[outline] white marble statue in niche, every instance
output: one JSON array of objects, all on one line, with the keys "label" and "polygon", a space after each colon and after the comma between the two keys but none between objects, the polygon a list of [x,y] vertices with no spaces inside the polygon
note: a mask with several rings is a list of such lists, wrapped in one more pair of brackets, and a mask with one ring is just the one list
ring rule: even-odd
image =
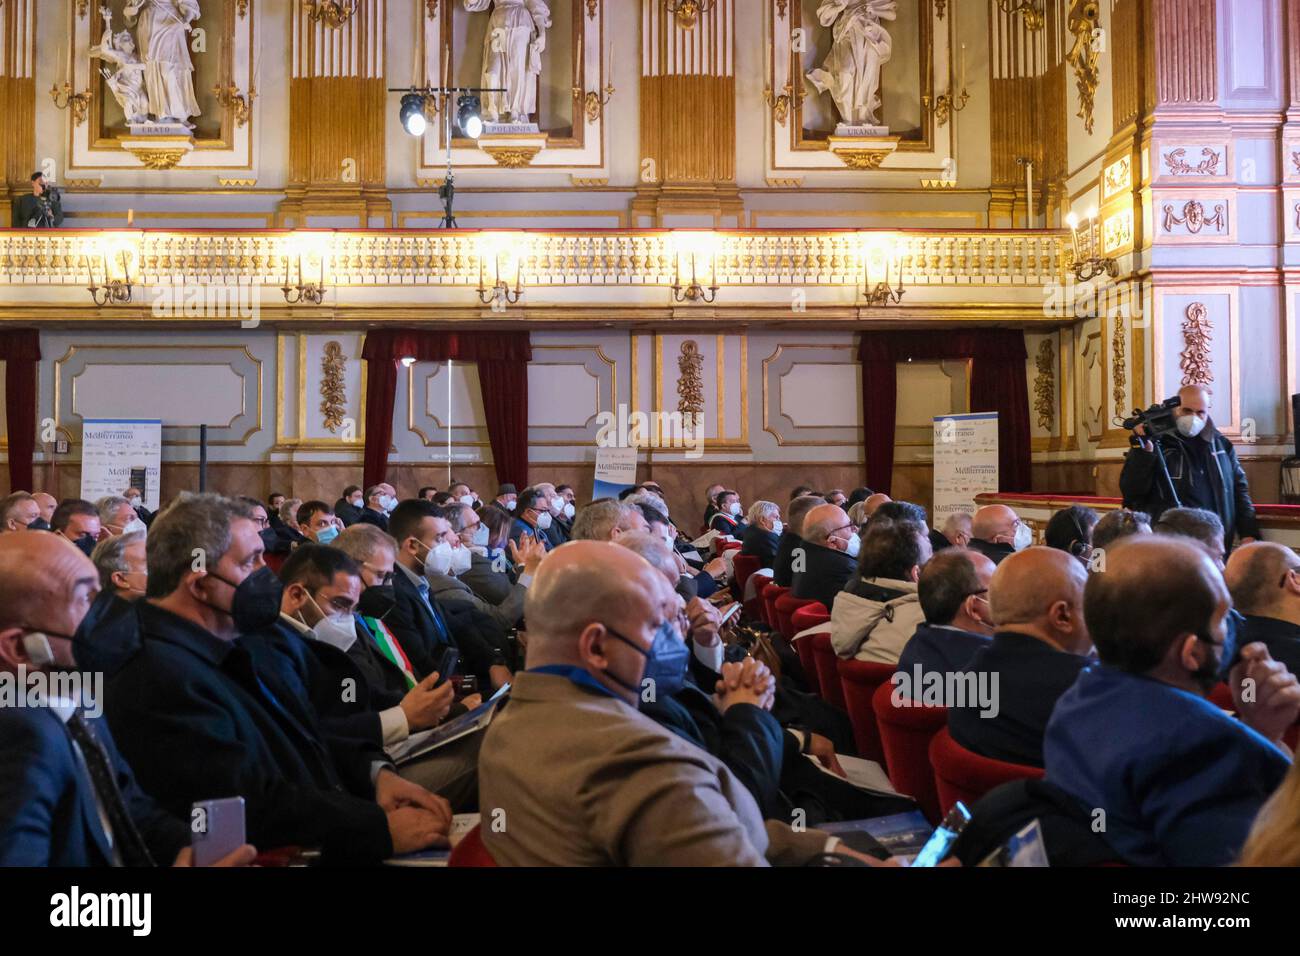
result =
[{"label": "white marble statue in niche", "polygon": [[192,23],[202,16],[198,0],[130,0],[123,9],[127,24],[136,28],[136,44],[144,62],[144,85],[148,99],[150,116],[162,125],[181,125],[193,129],[188,117],[201,115],[195,95],[193,81],[194,68],[190,53],[189,38]]},{"label": "white marble statue in niche", "polygon": [[823,0],[816,12],[822,27],[833,26],[831,49],[821,68],[810,71],[806,78],[821,92],[829,92],[840,115],[842,127],[874,127],[877,132],[887,133],[880,123],[882,69],[892,56],[892,38],[880,21],[897,19],[897,0]]},{"label": "white marble statue in niche", "polygon": [[481,94],[482,119],[490,123],[528,123],[537,106],[537,89],[546,43],[546,31],[551,25],[550,10],[545,0],[464,0],[465,9],[470,13],[492,10],[484,39],[481,85],[486,88],[501,89],[505,92]]},{"label": "white marble statue in niche", "polygon": [[89,56],[93,59],[100,59],[112,65],[113,69],[101,68],[101,72],[110,91],[120,105],[129,124],[143,124],[148,121],[149,103],[144,83],[145,67],[137,54],[134,37],[129,31],[123,30],[115,35],[111,28],[112,11],[106,6],[100,9],[105,28],[99,45],[90,47]]}]

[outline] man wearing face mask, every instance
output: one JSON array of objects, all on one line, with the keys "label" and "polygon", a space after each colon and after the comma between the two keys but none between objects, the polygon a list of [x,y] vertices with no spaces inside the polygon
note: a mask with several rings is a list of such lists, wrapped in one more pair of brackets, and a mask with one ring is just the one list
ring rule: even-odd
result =
[{"label": "man wearing face mask", "polygon": [[516,543],[524,534],[542,540],[548,551],[553,545],[549,532],[553,523],[550,496],[537,487],[529,487],[519,494],[509,538]]},{"label": "man wearing face mask", "polygon": [[477,501],[477,497],[467,483],[461,482],[455,482],[448,490],[450,494],[451,503],[464,505],[473,508]]},{"label": "man wearing face mask", "polygon": [[154,513],[148,510],[144,505],[144,501],[142,493],[140,489],[135,487],[129,487],[123,493],[123,497],[125,497],[132,508],[146,527],[151,523]]},{"label": "man wearing face mask", "polygon": [[1189,542],[1155,536],[1133,536],[1108,553],[1106,571],[1088,578],[1083,611],[1102,663],[1089,666],[1056,705],[1044,743],[1046,780],[1070,794],[1087,813],[1106,808],[1105,841],[1132,866],[1222,866],[1235,861],[1257,813],[1288,772],[1291,759],[1280,740],[1300,712],[1300,683],[1261,643],[1246,644],[1229,676],[1238,720],[1205,699],[1235,655],[1227,620],[1231,601],[1223,580],[1203,550]]},{"label": "man wearing face mask", "polygon": [[111,495],[99,499],[95,504],[98,512],[100,530],[99,539],[145,529],[146,525],[136,512],[127,497]]},{"label": "man wearing face mask", "polygon": [[[71,542],[89,558],[98,540],[105,535],[101,535],[100,513],[92,503],[79,499],[69,499],[56,508],[51,521],[51,531],[65,538]],[[143,528],[143,523],[136,521]]]},{"label": "man wearing face mask", "polygon": [[[93,699],[87,700],[88,686],[79,699],[47,699],[38,706],[0,706],[0,866],[52,866],[67,867],[148,866],[160,863],[192,864],[188,818],[167,813],[139,786]],[[82,625],[99,585],[91,562],[56,535],[6,536],[0,543],[0,669],[8,675],[84,671]],[[256,853],[251,846],[241,847],[218,865],[249,865]]]},{"label": "man wearing face mask", "polygon": [[791,554],[792,592],[795,596],[820,601],[830,611],[837,595],[856,574],[861,539],[844,510],[834,505],[826,504],[814,507],[804,516],[802,542],[793,549]]},{"label": "man wearing face mask", "polygon": [[249,839],[267,846],[321,846],[327,859],[349,862],[375,862],[394,854],[420,849],[445,838],[451,815],[445,801],[398,777],[382,752],[366,741],[323,734],[311,706],[273,672],[257,665],[255,653],[239,639],[278,623],[283,587],[262,561],[262,541],[245,507],[227,498],[203,494],[182,496],[156,518],[147,540],[148,598],[132,605],[141,639],[139,651],[107,681],[107,717],[145,788],[173,813],[188,815],[191,802],[218,794],[243,795]]},{"label": "man wearing face mask", "polygon": [[757,501],[752,505],[748,514],[748,527],[742,539],[741,554],[759,557],[761,568],[774,568],[780,537],[784,529],[779,506],[769,501]]},{"label": "man wearing face mask", "polygon": [[[1203,385],[1187,385],[1178,392],[1179,406],[1174,410],[1177,432],[1152,440],[1140,424],[1134,433],[1134,447],[1127,455],[1119,479],[1125,507],[1146,512],[1156,521],[1166,509],[1178,506],[1202,508],[1218,514],[1225,528],[1225,543],[1231,550],[1237,537],[1244,543],[1257,539],[1260,531],[1246,477],[1231,442],[1217,430],[1210,416],[1210,393]],[[1164,459],[1177,501],[1173,499],[1156,457],[1157,451]]]},{"label": "man wearing face mask", "polygon": [[323,501],[315,500],[303,503],[298,509],[296,519],[301,532],[312,542],[321,545],[328,545],[337,537],[341,530],[338,520],[330,506]]},{"label": "man wearing face mask", "polygon": [[1033,544],[1033,531],[1010,507],[1003,505],[988,505],[977,510],[972,518],[969,547],[983,554],[997,564],[1010,555],[1027,548]]},{"label": "man wearing face mask", "polygon": [[560,495],[552,483],[537,483],[534,488],[541,494],[543,505],[548,511],[551,519],[543,530],[551,547],[556,547],[571,539],[572,518],[577,511],[567,505],[564,497]]},{"label": "man wearing face mask", "polygon": [[878,517],[873,519],[863,534],[858,566],[855,576],[835,598],[831,611],[831,642],[839,657],[896,665],[902,651],[924,619],[917,595],[917,583],[922,569],[932,556],[925,526],[912,520],[887,521]]},{"label": "man wearing face mask", "polygon": [[508,542],[511,562],[516,566],[523,565],[523,570],[503,601],[492,603],[482,598],[460,578],[472,567],[475,546],[485,547],[487,528],[472,508],[461,502],[444,507],[448,529],[440,539],[451,544],[451,551],[445,562],[437,557],[434,569],[426,569],[425,576],[429,583],[431,594],[443,607],[458,603],[470,604],[492,620],[505,632],[517,627],[522,619],[526,593],[539,564],[546,554],[545,546],[535,538],[522,536],[518,543]]},{"label": "man wearing face mask", "polygon": [[564,484],[556,487],[555,492],[562,502],[562,512],[556,517],[556,522],[565,533],[565,540],[572,540],[572,524],[577,511],[576,494],[570,485]]},{"label": "man wearing face mask", "polygon": [[710,529],[737,539],[742,539],[747,527],[743,517],[743,509],[737,492],[724,489],[715,497],[716,510],[708,525]]},{"label": "man wearing face mask", "polygon": [[994,630],[988,593],[995,566],[986,556],[972,550],[948,549],[933,556],[921,570],[917,585],[918,599],[925,618],[901,652],[898,662],[898,672],[907,676],[910,687],[919,695],[923,687],[915,682],[916,667],[922,674],[937,673],[945,677],[965,671],[975,653],[990,642]]},{"label": "man wearing face mask", "polygon": [[777,822],[764,823],[753,798],[722,761],[638,712],[647,668],[663,649],[682,644],[676,621],[680,601],[661,573],[633,552],[605,542],[575,541],[544,560],[526,602],[529,627],[528,670],[517,675],[510,705],[490,725],[480,754],[480,810],[488,820],[500,811],[509,822],[506,828],[484,827],[483,840],[492,857],[501,865],[764,865],[765,861],[801,863],[827,849],[827,836],[814,830],[796,832]]},{"label": "man wearing face mask", "polygon": [[49,530],[49,524],[41,518],[39,504],[29,492],[17,491],[0,500],[0,533],[5,533],[29,530]]},{"label": "man wearing face mask", "polygon": [[395,508],[396,504],[391,495],[385,490],[387,486],[379,484],[366,489],[364,506],[358,518],[359,522],[373,525],[387,532],[390,510],[389,505]]},{"label": "man wearing face mask", "polygon": [[128,601],[135,601],[145,595],[148,577],[146,561],[146,533],[142,531],[134,531],[105,539],[97,544],[90,557],[100,575],[101,594],[112,594]]},{"label": "man wearing face mask", "polygon": [[365,502],[362,489],[355,485],[349,485],[343,491],[342,495],[334,505],[334,512],[346,528],[358,522]]},{"label": "man wearing face mask", "polygon": [[517,490],[515,485],[508,483],[504,483],[499,486],[498,491],[494,499],[493,504],[509,513],[513,513],[516,509],[518,495]]}]

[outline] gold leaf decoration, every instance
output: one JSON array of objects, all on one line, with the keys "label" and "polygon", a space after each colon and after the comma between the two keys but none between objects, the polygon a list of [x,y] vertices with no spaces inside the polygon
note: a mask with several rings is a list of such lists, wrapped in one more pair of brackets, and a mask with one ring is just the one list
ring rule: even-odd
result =
[{"label": "gold leaf decoration", "polygon": [[677,410],[684,415],[691,414],[697,419],[704,413],[704,390],[702,374],[703,358],[696,341],[688,340],[682,343],[678,360],[679,368],[679,377],[677,383],[678,403]]},{"label": "gold leaf decoration", "polygon": [[1052,340],[1048,337],[1040,343],[1036,363],[1037,373],[1034,380],[1035,408],[1039,427],[1050,432],[1053,428],[1055,417],[1055,358]]},{"label": "gold leaf decoration", "polygon": [[335,434],[342,425],[346,410],[346,401],[344,371],[346,360],[341,344],[337,341],[328,341],[325,346],[321,362],[322,376],[320,391],[322,398],[320,410],[324,418],[324,427]]},{"label": "gold leaf decoration", "polygon": [[1211,346],[1213,326],[1210,321],[1207,307],[1202,302],[1193,302],[1187,307],[1181,329],[1185,347],[1180,354],[1180,367],[1183,373],[1182,385],[1207,385],[1214,380],[1211,364]]}]

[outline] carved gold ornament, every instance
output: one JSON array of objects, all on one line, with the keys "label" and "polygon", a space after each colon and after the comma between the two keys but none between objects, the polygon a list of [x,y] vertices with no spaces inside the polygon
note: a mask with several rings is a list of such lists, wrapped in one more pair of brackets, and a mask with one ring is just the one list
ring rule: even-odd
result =
[{"label": "carved gold ornament", "polygon": [[787,82],[784,86],[781,94],[775,96],[770,83],[764,90],[764,101],[772,109],[774,117],[781,126],[785,126],[792,106],[801,107],[806,97],[806,92],[801,88],[796,95],[792,84]]},{"label": "carved gold ornament", "polygon": [[256,88],[250,88],[247,94],[241,94],[237,86],[230,84],[224,87],[219,84],[213,86],[213,93],[221,107],[232,110],[237,127],[244,127],[251,117],[252,103],[257,95]]},{"label": "carved gold ornament", "polygon": [[998,7],[1002,12],[1012,15],[1019,14],[1023,16],[1025,29],[1030,32],[1036,32],[1042,29],[1045,23],[1045,15],[1039,4],[1039,0],[998,0]]},{"label": "carved gold ornament", "polygon": [[1092,134],[1094,127],[1094,112],[1095,96],[1100,77],[1099,64],[1100,51],[1095,42],[1096,31],[1099,24],[1099,10],[1097,0],[1075,0],[1069,19],[1069,25],[1075,41],[1065,58],[1074,71],[1079,99],[1079,109],[1076,115],[1083,120],[1086,132]]},{"label": "carved gold ornament", "polygon": [[440,0],[426,0],[426,15],[429,20],[436,20],[438,16],[438,9],[440,4]]},{"label": "carved gold ornament", "polygon": [[346,398],[344,372],[346,360],[341,344],[337,341],[328,341],[325,346],[321,362],[322,376],[320,387],[321,401],[320,410],[324,418],[323,423],[325,428],[335,434],[342,425],[346,410]]},{"label": "carved gold ornament", "polygon": [[1054,426],[1055,414],[1055,356],[1051,338],[1042,340],[1040,344],[1036,361],[1037,372],[1034,380],[1035,408],[1039,427],[1050,432]]},{"label": "carved gold ornament", "polygon": [[1193,302],[1187,307],[1181,329],[1185,347],[1180,354],[1180,368],[1183,372],[1182,385],[1206,385],[1214,381],[1211,365],[1211,339],[1213,327],[1209,319],[1207,306],[1200,302]]},{"label": "carved gold ornament", "polygon": [[91,92],[87,90],[80,93],[74,93],[70,83],[64,82],[61,86],[57,85],[51,86],[50,95],[57,109],[70,109],[75,126],[79,126],[85,122],[89,106],[91,102]]},{"label": "carved gold ornament", "polygon": [[1180,217],[1174,213],[1172,204],[1164,204],[1164,228],[1166,232],[1172,232],[1175,225],[1186,225],[1187,231],[1192,234],[1197,234],[1207,225],[1220,232],[1226,228],[1226,209],[1224,204],[1220,203],[1215,206],[1214,216],[1207,216],[1203,204],[1197,200],[1188,200],[1183,206],[1183,216]]},{"label": "carved gold ornament", "polygon": [[328,27],[337,29],[349,21],[355,13],[358,7],[358,0],[302,0],[302,5],[306,9],[311,20],[317,22],[322,22]]},{"label": "carved gold ornament", "polygon": [[840,158],[848,168],[856,170],[873,170],[879,168],[883,161],[892,151],[872,150],[858,150],[846,149],[836,151],[836,155]]},{"label": "carved gold ornament", "polygon": [[1116,314],[1112,338],[1112,393],[1115,415],[1121,418],[1125,417],[1126,407],[1125,399],[1126,371],[1126,333],[1123,314]]},{"label": "carved gold ornament", "polygon": [[155,150],[136,150],[132,153],[139,159],[146,168],[154,170],[167,170],[175,168],[188,151],[173,149],[159,149]]},{"label": "carved gold ornament", "polygon": [[237,0],[237,8],[239,19],[246,19],[250,5],[250,0]]},{"label": "carved gold ornament", "polygon": [[1164,156],[1164,161],[1171,175],[1218,175],[1218,169],[1221,159],[1221,154],[1207,146],[1202,148],[1201,152],[1202,160],[1195,165],[1189,164],[1185,159],[1186,149],[1182,147],[1172,150]]},{"label": "carved gold ornament", "polygon": [[77,15],[79,19],[85,19],[87,15],[89,7],[89,0],[77,0]]},{"label": "carved gold ornament", "polygon": [[937,18],[941,20],[945,17],[946,11],[947,0],[935,0],[935,9]]},{"label": "carved gold ornament", "polygon": [[704,389],[702,373],[703,365],[703,357],[695,340],[688,340],[682,343],[678,360],[679,376],[677,383],[678,402],[676,410],[684,415],[689,413],[697,418],[704,412]]},{"label": "carved gold ornament", "polygon": [[596,123],[600,118],[604,108],[610,101],[616,90],[611,81],[602,91],[585,91],[579,86],[572,87],[572,94],[575,100],[580,101],[582,108],[589,123]]},{"label": "carved gold ornament", "polygon": [[[587,14],[589,20],[595,20],[598,7],[598,0],[586,0]],[[435,0],[429,0],[430,4]]]},{"label": "carved gold ornament", "polygon": [[540,150],[540,147],[497,147],[483,146],[482,149],[500,166],[507,168],[523,168],[529,166]]},{"label": "carved gold ornament", "polygon": [[692,29],[696,24],[700,15],[708,13],[714,6],[716,0],[664,0],[665,11],[676,18],[678,27],[685,30]]}]

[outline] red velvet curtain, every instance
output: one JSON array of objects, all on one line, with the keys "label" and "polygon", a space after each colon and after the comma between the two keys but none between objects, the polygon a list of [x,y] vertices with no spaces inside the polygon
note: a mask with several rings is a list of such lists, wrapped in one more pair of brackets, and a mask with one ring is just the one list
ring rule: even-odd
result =
[{"label": "red velvet curtain", "polygon": [[6,419],[8,442],[8,466],[11,492],[19,490],[34,491],[33,461],[37,429],[36,414],[36,386],[37,366],[40,359],[39,334],[35,329],[5,330],[0,336],[0,361],[5,362],[5,381]]},{"label": "red velvet curtain", "polygon": [[890,492],[894,453],[897,388],[896,365],[909,359],[926,361],[972,359],[970,396],[971,412],[992,411],[999,413],[999,483],[1001,491],[1031,491],[1028,391],[1025,370],[1027,354],[1022,331],[1005,329],[976,329],[936,334],[930,331],[870,332],[862,334],[859,350],[862,373],[864,437],[867,483],[874,491]]},{"label": "red velvet curtain", "polygon": [[448,332],[435,330],[383,329],[368,332],[361,355],[368,363],[364,484],[368,487],[384,480],[391,443],[397,377],[401,358],[412,357],[419,361],[472,361],[478,365],[488,432],[498,480],[515,484],[522,489],[527,483],[527,365],[532,355],[529,332]]}]

